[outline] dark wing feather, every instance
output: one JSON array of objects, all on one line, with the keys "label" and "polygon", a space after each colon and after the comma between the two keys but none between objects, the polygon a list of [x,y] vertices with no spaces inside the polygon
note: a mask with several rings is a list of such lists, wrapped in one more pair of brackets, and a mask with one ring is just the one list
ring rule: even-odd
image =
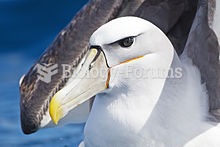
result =
[{"label": "dark wing feather", "polygon": [[185,54],[192,59],[193,63],[198,67],[201,73],[202,82],[205,83],[208,91],[209,99],[209,111],[215,116],[216,120],[220,121],[220,81],[219,50],[219,46],[217,38],[215,34],[208,24],[208,5],[207,0],[200,0],[198,5],[198,9],[187,41],[184,53]]},{"label": "dark wing feather", "polygon": [[197,6],[197,0],[149,0],[144,2],[138,10],[135,15],[150,21],[160,28],[163,32],[167,34],[168,38],[170,39],[176,50],[179,55],[183,52],[184,47],[195,15]]},{"label": "dark wing feather", "polygon": [[148,20],[153,23],[161,29],[164,33],[168,33],[172,27],[176,24],[182,14],[183,14],[185,5],[185,0],[177,0],[179,1],[173,0],[147,0],[141,5],[135,14],[135,15],[144,19]]},{"label": "dark wing feather", "polygon": [[[35,67],[37,63],[49,63],[68,64],[73,66],[73,67],[77,65],[84,55],[87,49],[88,41],[91,34],[100,26],[109,20],[115,17],[118,13],[122,4],[123,0],[106,1],[98,0],[93,0],[84,7],[75,17],[71,22],[58,36],[53,43],[46,51],[37,62],[30,70],[26,75],[23,80],[20,87],[20,107],[21,123],[23,132],[27,134],[35,132],[39,128],[40,122],[44,113],[48,110],[48,105],[51,98],[54,93],[58,90],[62,88],[66,81],[65,79],[62,79],[62,74],[61,70],[57,70],[60,72],[52,77],[52,82],[47,84],[37,79],[37,72]],[[62,68],[61,66],[58,67]]]}]

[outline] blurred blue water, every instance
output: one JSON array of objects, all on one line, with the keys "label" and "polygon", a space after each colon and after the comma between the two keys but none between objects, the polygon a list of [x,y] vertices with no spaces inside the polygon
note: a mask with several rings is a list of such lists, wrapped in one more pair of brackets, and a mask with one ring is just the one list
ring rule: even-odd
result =
[{"label": "blurred blue water", "polygon": [[65,27],[75,14],[88,0],[75,1],[63,0],[64,1],[52,0],[0,0],[0,68],[1,66],[0,73],[0,147],[21,146],[60,146],[71,146],[75,147],[83,137],[82,135],[83,125],[68,125],[70,126],[43,129],[32,135],[24,135],[21,130],[20,126],[19,107],[19,97],[18,82],[20,77],[27,72],[30,67],[39,57],[45,49],[50,44],[61,29]]}]

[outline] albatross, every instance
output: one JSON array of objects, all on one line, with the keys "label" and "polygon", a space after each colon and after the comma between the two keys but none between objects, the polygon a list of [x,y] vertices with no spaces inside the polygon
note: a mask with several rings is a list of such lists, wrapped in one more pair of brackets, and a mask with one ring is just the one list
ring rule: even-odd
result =
[{"label": "albatross", "polygon": [[[143,0],[133,1],[117,0],[113,1],[99,0],[91,0],[80,10],[67,27],[63,29],[54,41],[42,55],[39,59],[21,79],[19,83],[20,93],[20,108],[21,128],[25,134],[33,133],[49,125],[53,125],[49,113],[49,104],[54,94],[63,89],[72,82],[72,85],[77,84],[75,76],[71,78],[63,78],[62,68],[61,64],[67,64],[73,67],[72,71],[74,72],[79,70],[87,55],[89,38],[95,30],[108,21],[118,17],[130,15],[140,17],[149,21],[162,30],[170,40],[178,55],[181,56],[181,61],[194,66],[198,68],[201,75],[201,81],[206,92],[202,92],[208,95],[208,101],[208,105],[204,117],[212,124],[217,126],[220,121],[220,85],[219,46],[216,34],[219,39],[219,5],[218,1],[212,0],[156,0]],[[59,125],[64,123],[75,123],[86,122],[90,111],[93,106],[92,101],[92,97],[88,100],[80,105],[81,101],[77,102],[79,105],[70,111],[63,109],[63,118],[59,120]],[[58,64],[58,73],[52,76],[50,83],[45,83],[38,78],[37,64]],[[199,142],[207,142],[210,138],[214,139],[218,134],[211,138],[213,131],[217,129],[211,125],[207,129],[195,135],[193,140],[199,140]],[[101,66],[109,73],[109,83],[114,79],[113,76],[117,74],[113,71],[108,72],[108,68],[114,68],[106,66]],[[180,86],[175,88],[171,92],[175,91],[179,92],[184,88]],[[188,126],[187,130],[195,130],[195,127]],[[135,62],[144,58],[135,58],[136,60],[124,64]],[[161,126],[167,127],[166,123],[160,122]],[[102,80],[106,83],[106,77],[105,73]],[[206,139],[195,139],[204,137]],[[190,58],[191,61],[184,60]],[[113,62],[119,62],[117,59]],[[203,136],[209,136],[207,139]],[[194,102],[193,100],[189,105]],[[158,103],[162,101],[160,99]],[[75,107],[73,104],[71,107]],[[159,128],[153,128],[156,130]],[[83,64],[85,69],[85,64]],[[187,73],[183,71],[182,73]],[[80,73],[85,73],[81,71]]]},{"label": "albatross", "polygon": [[[84,129],[84,140],[79,146],[92,147],[97,146],[111,147],[115,146],[126,147],[178,147],[182,146],[189,147],[220,147],[220,128],[219,124],[209,120],[209,108],[207,91],[205,86],[201,82],[201,76],[197,67],[193,65],[191,60],[184,52],[179,58],[172,44],[164,33],[157,27],[148,21],[135,17],[122,17],[113,20],[102,26],[94,32],[90,39],[90,49],[84,61],[79,67],[78,72],[74,75],[72,80],[53,96],[49,108],[51,117],[55,124],[71,110],[84,102],[90,98],[96,95],[94,103]],[[105,71],[103,75],[95,78],[91,76],[94,70],[100,72]],[[151,73],[146,76],[136,76],[146,70]]]}]

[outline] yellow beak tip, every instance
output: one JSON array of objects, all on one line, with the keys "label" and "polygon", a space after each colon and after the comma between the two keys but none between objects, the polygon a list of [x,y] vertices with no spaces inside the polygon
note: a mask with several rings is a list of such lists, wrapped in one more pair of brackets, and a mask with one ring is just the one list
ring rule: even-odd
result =
[{"label": "yellow beak tip", "polygon": [[50,103],[49,108],[49,113],[51,118],[55,125],[56,124],[57,125],[59,121],[62,117],[62,113],[61,109],[60,104],[56,99],[57,98],[53,97]]}]

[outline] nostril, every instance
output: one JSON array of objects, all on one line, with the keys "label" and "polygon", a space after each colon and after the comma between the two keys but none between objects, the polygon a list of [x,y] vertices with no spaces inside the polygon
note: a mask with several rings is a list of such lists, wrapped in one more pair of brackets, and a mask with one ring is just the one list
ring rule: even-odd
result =
[{"label": "nostril", "polygon": [[92,67],[93,69],[93,67],[95,63],[96,62],[92,62],[89,66],[89,70],[91,70]]}]

